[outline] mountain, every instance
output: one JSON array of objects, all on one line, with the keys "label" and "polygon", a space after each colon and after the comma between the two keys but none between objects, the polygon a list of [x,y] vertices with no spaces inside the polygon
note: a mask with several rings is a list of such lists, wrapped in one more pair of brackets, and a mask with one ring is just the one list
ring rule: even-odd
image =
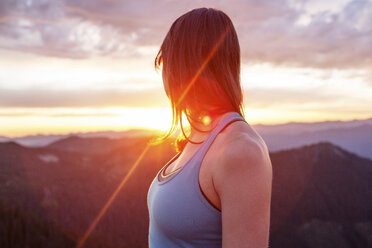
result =
[{"label": "mountain", "polygon": [[280,131],[276,128],[272,127],[268,127],[257,130],[265,141],[270,151],[276,151],[293,148],[309,144],[325,141],[327,141],[337,145],[345,149],[353,152],[361,156],[372,159],[372,124],[368,124],[352,125],[350,124],[337,127],[329,127],[325,129],[317,128],[314,130],[309,129],[305,131],[298,131],[302,128],[291,130],[281,129]]},{"label": "mountain", "polygon": [[372,167],[372,160],[362,158],[328,142],[323,142],[316,144],[270,154],[273,164],[272,220],[271,247],[372,247]]},{"label": "mountain", "polygon": [[104,154],[108,152],[121,146],[132,145],[130,144],[133,139],[113,139],[104,137],[100,137],[82,138],[78,136],[68,136],[68,137],[58,140],[45,147],[48,148],[63,151],[67,151],[84,153],[97,154]]},{"label": "mountain", "polygon": [[279,133],[296,134],[304,132],[312,132],[330,129],[347,128],[351,128],[360,126],[365,125],[372,125],[372,117],[367,119],[363,119],[359,120],[358,119],[347,121],[332,121],[310,122],[292,122],[281,124],[267,125],[263,124],[259,124],[253,125],[256,130],[260,131],[264,131],[272,133]]},{"label": "mountain", "polygon": [[[371,119],[344,121],[329,121],[305,123],[295,122],[273,125],[263,125],[261,124],[251,125],[263,138],[271,152],[294,148],[301,146],[324,141],[333,143],[360,156],[372,159],[372,122],[372,118]],[[112,131],[108,131],[81,133],[76,133],[65,135],[36,135],[13,138],[8,138],[4,136],[0,136],[0,142],[13,141],[24,146],[33,147],[41,147],[60,144],[59,141],[63,142],[60,148],[68,147],[67,143],[71,142],[70,150],[75,148],[79,150],[85,147],[89,150],[105,153],[109,147],[104,146],[105,138],[112,140],[107,140],[108,143],[116,143],[119,147],[121,143],[126,143],[125,139],[134,138],[138,138],[157,135],[161,133],[159,130],[141,129],[132,129],[126,131],[118,132]],[[85,143],[84,138],[91,138],[92,143],[90,149],[87,145],[77,146],[80,143]],[[176,137],[180,132],[179,128],[171,137]],[[121,142],[115,142],[116,139],[121,139]],[[79,142],[77,138],[82,138]]]},{"label": "mountain", "polygon": [[4,136],[0,136],[0,142],[6,142],[10,141],[10,138]]},{"label": "mountain", "polygon": [[[68,239],[77,241],[85,231],[119,184],[144,149],[149,138],[145,137],[137,141],[136,145],[116,148],[113,144],[106,154],[86,152],[66,151],[62,149],[24,147],[14,142],[0,143],[0,201],[9,206],[19,207],[26,215],[31,214],[36,216],[39,222],[51,221],[66,234]],[[161,146],[151,148],[138,166],[140,168],[135,171],[97,228],[95,232],[89,239],[86,247],[143,247],[143,242],[146,238],[147,224],[144,218],[147,214],[146,191],[151,179],[160,165],[165,163],[172,148],[168,142]]]},{"label": "mountain", "polygon": [[64,137],[66,137],[66,135],[45,135],[40,134],[36,135],[31,135],[18,137],[12,138],[3,136],[0,138],[0,142],[7,142],[12,141],[24,146],[31,147],[45,146]]},{"label": "mountain", "polygon": [[[54,239],[76,242],[84,233],[144,150],[149,137],[139,138],[135,144],[129,141],[127,146],[118,145],[119,140],[105,139],[88,139],[84,141],[73,137],[64,143],[38,148],[24,147],[13,142],[0,143],[0,201],[7,206],[22,209],[18,220],[14,220],[14,224],[30,223],[21,230],[28,235],[29,247],[41,247],[32,246],[32,242],[48,230],[57,234],[48,238],[51,244]],[[328,142],[323,142],[292,149],[269,153],[273,166],[273,184],[270,247],[302,247],[306,248],[321,247],[372,247],[372,160],[360,157]],[[150,147],[95,229],[87,240],[86,247],[147,247],[148,224],[147,199],[147,191],[158,170],[176,153],[169,140],[166,144]],[[44,230],[32,227],[38,223],[55,223]],[[0,228],[0,237],[4,237],[7,228]],[[5,248],[23,245],[13,243],[12,246],[0,246]],[[90,152],[93,146],[94,147],[102,152]],[[28,221],[31,215],[37,220],[33,222]],[[24,244],[24,239],[15,239]],[[64,235],[58,235],[59,229]],[[102,150],[103,146],[111,147]],[[76,146],[71,149],[71,143]]]},{"label": "mountain", "polygon": [[132,129],[124,131],[102,131],[81,133],[61,134],[53,134],[47,135],[41,134],[24,136],[11,138],[4,136],[0,136],[0,142],[4,142],[13,141],[24,146],[31,147],[40,147],[47,146],[59,140],[67,138],[71,136],[75,137],[86,138],[108,138],[113,139],[124,138],[145,137],[150,135],[159,134],[161,131],[154,129],[145,129],[140,128],[136,129]]},{"label": "mountain", "polygon": [[61,229],[50,220],[47,221],[41,220],[31,213],[25,213],[20,206],[8,206],[0,201],[0,225],[1,229],[0,242],[0,247],[51,247],[58,248],[73,247],[74,242],[65,235]]}]

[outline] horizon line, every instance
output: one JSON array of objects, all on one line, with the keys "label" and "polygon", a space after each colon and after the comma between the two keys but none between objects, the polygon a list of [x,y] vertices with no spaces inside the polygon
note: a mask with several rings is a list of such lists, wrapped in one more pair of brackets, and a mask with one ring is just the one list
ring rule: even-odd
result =
[{"label": "horizon line", "polygon": [[[90,134],[107,133],[126,133],[132,131],[141,131],[156,132],[160,133],[162,132],[166,132],[169,130],[162,130],[157,128],[137,127],[129,127],[129,128],[121,130],[105,129],[93,131],[88,131],[84,132],[84,131],[60,133],[40,133],[42,132],[33,133],[17,136],[9,136],[0,133],[0,138],[4,138],[13,139],[28,137],[43,136],[62,136],[71,135],[69,136],[78,135]],[[316,124],[337,122],[342,123],[362,121],[372,121],[372,116],[368,118],[360,119],[355,118],[348,120],[341,120],[339,119],[335,120],[313,121],[315,122],[307,121],[289,121],[281,123],[263,124],[264,123],[248,124],[254,127],[255,126],[263,126],[267,127],[274,126],[279,126],[293,124]],[[185,125],[188,126],[190,125]]]}]

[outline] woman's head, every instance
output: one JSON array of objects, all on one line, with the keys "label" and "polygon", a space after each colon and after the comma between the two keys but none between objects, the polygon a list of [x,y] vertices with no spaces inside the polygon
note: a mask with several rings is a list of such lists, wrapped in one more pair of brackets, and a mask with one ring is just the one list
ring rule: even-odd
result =
[{"label": "woman's head", "polygon": [[180,120],[182,125],[182,114],[186,115],[191,125],[198,123],[202,126],[204,117],[208,116],[211,120],[223,113],[234,111],[240,113],[243,117],[243,97],[240,82],[240,48],[237,34],[230,18],[223,11],[212,8],[198,8],[190,11],[177,18],[171,26],[165,38],[155,59],[155,68],[159,69],[162,65],[162,72],[164,88],[172,106],[173,118],[171,129],[165,138],[175,131]]}]

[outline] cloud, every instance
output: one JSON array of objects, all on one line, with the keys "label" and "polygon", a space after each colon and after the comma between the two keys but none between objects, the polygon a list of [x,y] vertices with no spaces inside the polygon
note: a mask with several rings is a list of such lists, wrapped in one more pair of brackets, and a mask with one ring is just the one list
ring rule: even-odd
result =
[{"label": "cloud", "polygon": [[[161,0],[157,1],[87,0],[58,0],[54,1],[38,0],[2,0],[0,4],[0,47],[51,56],[58,56],[74,58],[83,58],[96,55],[129,57],[141,56],[140,46],[159,46],[173,21],[180,15],[193,8],[205,6],[220,8],[230,15],[236,27],[240,40],[243,63],[261,63],[266,62],[277,65],[285,65],[326,69],[333,68],[366,68],[370,70],[372,62],[372,30],[372,3],[367,0],[352,0],[337,12],[329,11],[307,12],[306,7],[312,1],[284,1],[233,0],[228,2],[202,1],[171,1]],[[301,22],[305,18],[307,22]]]},{"label": "cloud", "polygon": [[96,113],[98,112],[92,113],[75,113],[71,111],[71,112],[66,111],[65,113],[46,112],[30,111],[15,112],[11,113],[7,112],[2,112],[0,108],[0,118],[3,117],[10,117],[14,118],[19,117],[48,117],[59,117],[57,118],[74,117],[80,118],[89,117],[119,117],[122,115],[118,113]]},{"label": "cloud", "polygon": [[0,42],[0,47],[10,49],[17,50],[50,56],[77,58],[84,58],[96,55],[104,55],[116,53],[127,56],[140,56],[131,42],[134,34],[123,32],[124,25],[117,23],[105,24],[105,20],[103,15],[84,15],[90,12],[83,9],[79,12],[77,7],[69,7],[67,1],[47,1],[43,0],[23,1],[10,1],[6,0],[0,2],[0,31],[1,35]]},{"label": "cloud", "polygon": [[37,89],[21,89],[23,90],[8,89],[0,89],[0,107],[44,108],[67,107],[169,107],[170,105],[165,93],[159,88],[148,89],[139,91],[133,91],[112,89],[108,90],[95,90],[85,89],[75,90]]},{"label": "cloud", "polygon": [[247,106],[252,107],[260,108],[283,107],[287,108],[292,107],[300,108],[305,105],[318,104],[323,104],[325,105],[334,103],[343,98],[343,96],[338,95],[331,92],[326,91],[320,87],[309,89],[288,89],[280,88],[276,89],[270,88],[250,88],[244,91],[244,102]]},{"label": "cloud", "polygon": [[372,2],[361,0],[355,0],[346,5],[340,13],[323,12],[311,15],[311,20],[309,24],[305,25],[296,25],[297,19],[287,18],[289,19],[282,18],[261,23],[252,28],[249,36],[245,36],[243,42],[249,45],[245,49],[244,57],[249,61],[253,63],[259,60],[268,61],[273,64],[283,64],[307,67],[312,67],[325,69],[332,68],[370,68],[372,61],[372,45],[372,30],[369,23],[372,21]]},{"label": "cloud", "polygon": [[[19,90],[2,88],[0,91],[0,108],[7,108],[11,107],[20,108],[83,108],[88,107],[92,108],[117,107],[170,107],[170,102],[161,88],[153,88],[142,90],[129,90],[107,89],[103,90],[81,89],[66,89],[62,90],[52,89],[37,89],[33,88]],[[293,106],[301,108],[307,105],[318,105],[320,104],[331,105],[338,102],[343,96],[328,92],[321,88],[303,89],[270,89],[255,87],[257,88],[250,88],[244,91],[244,104],[249,107],[260,108],[282,107],[287,108]]]}]

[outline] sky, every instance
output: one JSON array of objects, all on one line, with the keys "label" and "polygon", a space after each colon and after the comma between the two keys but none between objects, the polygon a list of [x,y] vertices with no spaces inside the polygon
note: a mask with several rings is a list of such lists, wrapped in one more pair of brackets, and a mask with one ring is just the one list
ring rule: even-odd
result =
[{"label": "sky", "polygon": [[276,124],[290,122],[313,122],[318,121],[364,119],[372,117],[372,1],[362,0],[334,0],[330,1],[284,0],[265,1],[253,0],[206,1],[180,1],[160,0],[154,1],[90,0],[0,0],[0,135],[11,137],[39,134],[52,134],[112,130],[116,131],[134,128],[151,128],[166,130],[170,128],[172,115],[170,103],[164,91],[161,73],[154,70],[154,59],[165,36],[174,20],[191,9],[202,7],[213,7],[224,11],[232,20],[238,35],[241,51],[241,84],[243,89],[246,121],[251,124]]}]

